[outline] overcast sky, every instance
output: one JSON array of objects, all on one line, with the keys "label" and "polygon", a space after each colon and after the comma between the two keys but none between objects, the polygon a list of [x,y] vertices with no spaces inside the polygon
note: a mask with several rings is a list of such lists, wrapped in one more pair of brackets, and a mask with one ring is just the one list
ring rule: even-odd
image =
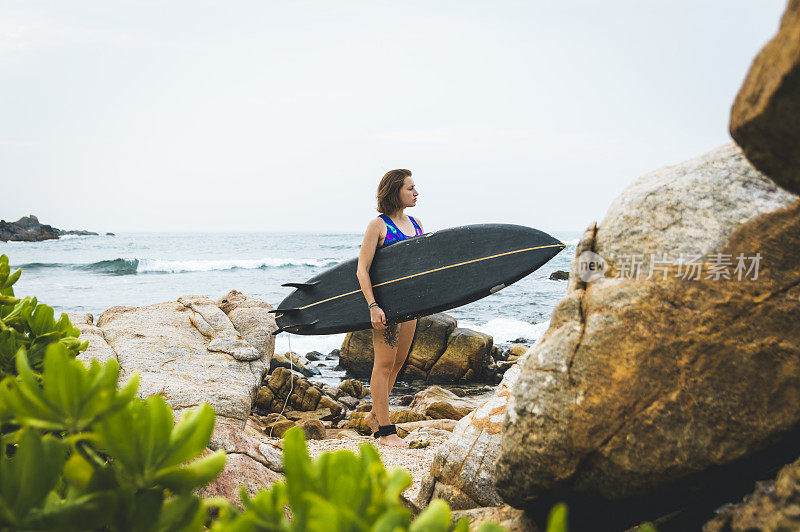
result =
[{"label": "overcast sky", "polygon": [[423,219],[427,231],[471,223],[518,223],[548,231],[581,230],[602,217],[611,201],[640,174],[693,157],[730,141],[727,129],[730,106],[755,54],[776,31],[786,0],[473,1],[171,1],[0,1],[0,218],[10,221],[30,213],[59,228],[104,231],[361,231],[376,213],[374,196],[379,178],[390,168],[410,168],[420,193],[417,206],[405,212]]}]

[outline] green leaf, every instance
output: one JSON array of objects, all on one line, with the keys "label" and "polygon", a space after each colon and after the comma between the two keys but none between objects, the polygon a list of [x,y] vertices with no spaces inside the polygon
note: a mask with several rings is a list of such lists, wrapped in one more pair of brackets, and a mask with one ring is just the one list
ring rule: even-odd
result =
[{"label": "green leaf", "polygon": [[200,531],[205,530],[204,523],[207,517],[205,507],[202,503],[201,499],[193,495],[185,495],[167,499],[163,504],[155,530],[161,532],[179,532]]},{"label": "green leaf", "polygon": [[0,497],[3,507],[10,511],[16,521],[22,521],[32,508],[42,506],[47,495],[57,483],[66,457],[66,445],[51,436],[41,436],[28,427],[20,431],[13,458],[4,452],[0,458]]},{"label": "green leaf", "polygon": [[207,446],[214,428],[215,416],[213,408],[206,403],[196,408],[186,412],[171,432],[169,439],[170,451],[164,458],[163,465],[168,466],[180,464],[199,456]]},{"label": "green leaf", "polygon": [[187,493],[204,485],[216,478],[224,468],[226,460],[226,451],[220,450],[192,462],[186,466],[175,466],[161,471],[156,475],[154,480],[160,485],[176,493]]},{"label": "green leaf", "polygon": [[430,503],[417,517],[411,524],[409,528],[409,532],[436,532],[441,531],[446,532],[450,527],[450,509],[447,503],[440,499],[435,498]]},{"label": "green leaf", "polygon": [[398,529],[405,530],[408,528],[410,521],[410,512],[404,508],[393,508],[381,514],[381,515],[372,526],[372,532],[394,532]]},{"label": "green leaf", "polygon": [[90,463],[80,454],[76,452],[66,461],[63,471],[63,476],[66,481],[84,491],[89,484],[94,473],[94,469]]},{"label": "green leaf", "polygon": [[[490,522],[485,522],[480,525],[477,532],[508,532],[508,529],[496,523]],[[468,518],[464,517],[459,520],[456,529],[452,532],[469,532],[469,523]],[[460,529],[458,525],[462,525]]]},{"label": "green leaf", "polygon": [[550,510],[548,517],[546,532],[568,532],[568,509],[566,503],[562,502],[557,502]]}]

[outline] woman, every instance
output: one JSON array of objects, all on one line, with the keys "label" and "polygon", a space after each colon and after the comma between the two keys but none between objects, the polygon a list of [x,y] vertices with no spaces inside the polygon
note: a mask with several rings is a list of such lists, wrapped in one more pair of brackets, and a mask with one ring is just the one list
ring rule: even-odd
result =
[{"label": "woman", "polygon": [[398,169],[387,172],[380,181],[377,195],[379,216],[368,224],[359,253],[357,277],[370,312],[374,352],[374,363],[370,383],[370,391],[372,398],[372,409],[365,417],[365,421],[373,431],[373,435],[384,445],[405,448],[409,445],[397,436],[395,425],[389,423],[388,395],[408,354],[416,327],[417,319],[399,323],[387,323],[385,313],[375,301],[369,271],[376,249],[423,233],[421,221],[405,214],[404,209],[415,206],[418,194],[410,170]]}]

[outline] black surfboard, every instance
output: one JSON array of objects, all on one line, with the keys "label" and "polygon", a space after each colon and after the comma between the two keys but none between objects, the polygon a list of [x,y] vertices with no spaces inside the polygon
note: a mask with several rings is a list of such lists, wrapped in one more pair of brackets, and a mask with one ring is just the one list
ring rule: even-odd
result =
[{"label": "black surfboard", "polygon": [[[375,298],[389,321],[399,322],[455,308],[495,293],[538,269],[563,249],[566,245],[542,231],[524,226],[507,224],[476,224],[446,229],[415,236],[383,248],[377,249],[369,272]],[[296,288],[274,311],[278,328],[273,335],[283,331],[304,335],[334,334],[372,328],[367,302],[356,277],[357,257],[332,267],[303,283],[287,283],[283,285]]]}]

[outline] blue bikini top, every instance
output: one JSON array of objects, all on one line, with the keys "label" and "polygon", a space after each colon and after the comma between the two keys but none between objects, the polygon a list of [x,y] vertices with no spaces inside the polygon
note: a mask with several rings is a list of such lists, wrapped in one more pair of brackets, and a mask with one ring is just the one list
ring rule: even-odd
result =
[{"label": "blue bikini top", "polygon": [[[399,229],[391,219],[391,218],[384,214],[378,215],[383,219],[387,227],[387,232],[383,244],[379,247],[384,247],[409,238],[410,237],[401,232]],[[415,236],[422,234],[422,231],[416,222],[413,217],[409,216],[415,229]]]}]

